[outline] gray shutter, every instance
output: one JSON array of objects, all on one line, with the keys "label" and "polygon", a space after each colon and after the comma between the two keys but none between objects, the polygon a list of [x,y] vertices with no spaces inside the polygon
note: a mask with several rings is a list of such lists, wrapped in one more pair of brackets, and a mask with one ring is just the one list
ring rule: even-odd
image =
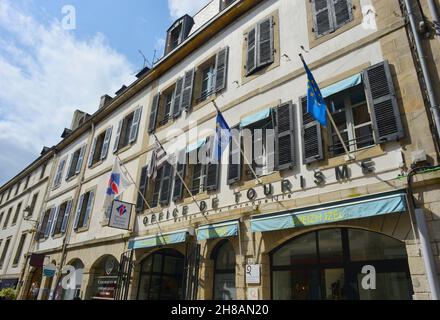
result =
[{"label": "gray shutter", "polygon": [[89,169],[93,164],[94,156],[96,148],[97,140],[99,138],[95,137],[93,142],[91,150],[89,155],[88,164]]},{"label": "gray shutter", "polygon": [[57,209],[57,208],[53,207],[50,212],[48,221],[46,227],[44,235],[47,239],[48,238],[52,229],[53,222],[54,220],[54,216]]},{"label": "gray shutter", "polygon": [[160,96],[160,92],[153,97],[152,105],[151,106],[150,117],[149,122],[148,133],[150,133],[154,132],[156,128],[157,116],[159,104]]},{"label": "gray shutter", "polygon": [[67,203],[66,210],[64,215],[62,224],[61,229],[61,233],[65,233],[66,231],[68,222],[72,207],[72,202],[70,199]]},{"label": "gray shutter", "polygon": [[139,192],[137,197],[136,208],[136,212],[139,213],[143,211],[145,207],[143,196],[145,197],[146,192],[148,185],[148,166],[146,166],[142,168],[139,186]]},{"label": "gray shutter", "polygon": [[113,153],[116,153],[119,149],[119,143],[121,135],[123,123],[123,120],[120,120],[118,124],[116,137],[113,150]]},{"label": "gray shutter", "polygon": [[314,32],[317,37],[325,35],[330,33],[334,31],[332,15],[332,10],[330,1],[334,0],[312,0],[313,17],[314,23]]},{"label": "gray shutter", "polygon": [[276,110],[276,142],[275,146],[276,152],[276,169],[279,171],[293,169],[297,164],[297,157],[296,128],[295,106],[291,102],[279,106]]},{"label": "gray shutter", "polygon": [[183,80],[183,78],[179,78],[176,83],[175,88],[173,100],[172,116],[174,119],[179,117],[181,115],[182,109],[181,107],[182,103]]},{"label": "gray shutter", "polygon": [[241,180],[242,161],[241,156],[241,137],[240,132],[237,127],[231,132],[232,136],[231,141],[229,145],[229,156],[228,173],[228,177],[227,181],[228,185],[233,184]]},{"label": "gray shutter", "polygon": [[80,173],[82,165],[84,158],[85,153],[87,145],[84,145],[83,147],[82,145],[79,156],[77,163],[77,165],[75,169],[75,173],[78,174]]},{"label": "gray shutter", "polygon": [[111,127],[106,130],[104,140],[101,151],[100,160],[105,160],[107,157],[110,143],[112,134],[112,131],[113,127]]},{"label": "gray shutter", "polygon": [[353,19],[352,6],[351,0],[334,0],[333,4],[334,16],[334,23],[335,29],[342,27],[344,25],[349,22]]},{"label": "gray shutter", "polygon": [[302,112],[302,129],[303,151],[303,158],[305,164],[309,164],[323,159],[323,147],[321,127],[320,123],[314,119],[312,115],[307,112],[307,97],[303,97],[300,101]]},{"label": "gray shutter", "polygon": [[173,167],[168,162],[164,165],[163,169],[163,173],[161,181],[160,202],[161,205],[165,206],[169,204],[170,203],[171,189],[172,185],[172,181]]},{"label": "gray shutter", "polygon": [[80,217],[82,208],[84,199],[84,195],[85,194],[81,195],[79,199],[77,211],[73,228],[75,230],[79,229],[78,228],[79,219]]},{"label": "gray shutter", "polygon": [[255,28],[250,31],[249,32],[247,36],[247,60],[246,65],[247,75],[252,74],[250,73],[254,72],[257,67],[257,54],[256,39],[257,35],[256,32],[256,28]]},{"label": "gray shutter", "polygon": [[182,95],[181,109],[189,111],[191,109],[192,105],[193,88],[195,71],[194,69],[191,70],[186,72],[184,78],[183,90]]},{"label": "gray shutter", "polygon": [[375,139],[378,144],[386,142],[399,140],[405,136],[400,112],[395,93],[390,67],[388,62],[384,61],[365,70],[363,74],[363,78],[365,85],[367,97],[374,129]]},{"label": "gray shutter", "polygon": [[52,219],[53,219],[51,225],[52,223],[50,230],[50,235],[53,237],[55,233],[55,229],[57,224],[58,216],[60,214],[60,210],[61,206],[59,206],[55,211],[55,212]]},{"label": "gray shutter", "polygon": [[[220,170],[221,164],[219,163],[213,163],[209,162],[211,163],[206,164],[205,172],[206,172],[204,185],[206,190],[209,191],[217,191],[219,187]],[[209,154],[211,159],[213,158],[213,154],[215,146],[215,138],[216,137],[212,136],[208,138],[207,145],[209,146],[210,150]],[[221,162],[219,161],[214,161],[217,162]]]},{"label": "gray shutter", "polygon": [[273,26],[274,22],[273,17],[271,17],[263,21],[258,24],[258,45],[257,62],[257,66],[260,67],[270,64],[274,61],[274,33]]},{"label": "gray shutter", "polygon": [[215,86],[215,92],[219,92],[225,89],[226,87],[227,81],[228,65],[229,47],[225,47],[227,48],[224,48],[217,54],[216,59],[216,65]]},{"label": "gray shutter", "polygon": [[87,205],[83,223],[82,227],[85,227],[89,225],[89,222],[92,212],[94,197],[94,192],[92,191],[90,191]]},{"label": "gray shutter", "polygon": [[61,182],[62,176],[66,162],[66,159],[63,159],[59,164],[56,176],[55,175],[54,186],[55,187],[59,186]]},{"label": "gray shutter", "polygon": [[[265,159],[265,157],[264,153],[262,149],[264,148],[264,140],[263,135],[265,134],[264,130],[256,130],[253,134],[253,145],[254,153],[252,157],[252,161],[255,166],[255,173],[259,176],[263,175],[263,171]],[[248,160],[251,161],[251,159]]]},{"label": "gray shutter", "polygon": [[177,173],[178,172],[183,179],[185,179],[187,167],[186,159],[187,153],[186,155],[186,150],[182,150],[179,154],[178,161],[176,167],[176,172],[174,181],[173,194],[173,200],[174,202],[182,200],[183,196],[184,187],[182,181]]},{"label": "gray shutter", "polygon": [[129,138],[129,143],[131,144],[135,142],[138,136],[139,127],[142,111],[142,107],[140,107],[134,111],[133,121],[130,129]]}]

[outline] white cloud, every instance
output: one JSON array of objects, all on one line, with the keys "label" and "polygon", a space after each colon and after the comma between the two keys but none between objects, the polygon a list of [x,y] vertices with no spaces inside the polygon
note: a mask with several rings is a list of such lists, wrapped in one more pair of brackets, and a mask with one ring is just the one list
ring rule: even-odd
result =
[{"label": "white cloud", "polygon": [[179,18],[186,14],[192,15],[194,14],[204,6],[211,1],[209,0],[168,0],[168,4],[170,12],[171,18],[175,19]]},{"label": "white cloud", "polygon": [[97,110],[100,96],[106,93],[112,94],[123,85],[132,81],[133,68],[125,57],[109,47],[103,36],[99,34],[86,41],[81,41],[76,38],[74,33],[63,30],[58,20],[46,27],[34,19],[32,15],[16,6],[10,0],[0,0],[0,32],[3,36],[0,40],[0,130],[0,184],[15,175],[38,156],[43,146],[51,146],[57,143],[64,128],[69,126],[73,113],[77,108],[92,114]]}]

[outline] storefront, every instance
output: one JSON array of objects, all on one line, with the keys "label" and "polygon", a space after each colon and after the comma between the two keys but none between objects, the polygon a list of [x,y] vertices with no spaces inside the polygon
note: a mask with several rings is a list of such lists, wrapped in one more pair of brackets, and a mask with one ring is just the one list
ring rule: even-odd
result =
[{"label": "storefront", "polygon": [[113,256],[109,255],[103,257],[97,261],[90,271],[90,280],[91,286],[89,286],[86,298],[89,298],[93,300],[115,300],[115,291],[117,286],[119,263],[117,259]]},{"label": "storefront", "polygon": [[67,267],[72,267],[72,273],[68,272],[61,278],[57,286],[55,291],[54,300],[75,300],[80,298],[81,294],[81,289],[82,281],[84,270],[84,265],[82,261],[76,258],[75,260],[68,264]]}]

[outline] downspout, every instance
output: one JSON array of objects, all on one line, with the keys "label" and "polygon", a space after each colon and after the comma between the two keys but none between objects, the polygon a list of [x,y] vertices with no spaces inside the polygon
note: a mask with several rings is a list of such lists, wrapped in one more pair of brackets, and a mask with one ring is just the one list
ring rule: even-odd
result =
[{"label": "downspout", "polygon": [[428,4],[430,11],[432,19],[432,21],[434,25],[434,29],[435,35],[440,42],[440,19],[438,10],[439,10],[434,0],[428,0]]},{"label": "downspout", "polygon": [[[67,248],[69,244],[70,236],[73,229],[72,223],[74,219],[77,209],[78,201],[80,194],[84,178],[85,173],[87,166],[90,153],[91,146],[95,132],[95,125],[92,121],[92,132],[87,142],[87,146],[83,160],[82,167],[80,174],[78,178],[78,183],[75,194],[74,198],[72,199],[72,203],[71,212],[69,216],[66,228],[66,233],[63,242],[60,261],[59,265],[57,269],[57,274],[55,283],[56,289],[62,277],[62,269],[63,269],[67,254]],[[55,294],[52,295],[52,301],[55,297]]]},{"label": "downspout", "polygon": [[411,29],[416,47],[417,53],[422,71],[427,93],[433,118],[435,125],[437,135],[437,139],[440,139],[440,106],[435,94],[434,87],[430,72],[428,66],[427,58],[425,52],[423,48],[421,37],[419,33],[415,15],[412,5],[412,0],[404,0],[405,5]]}]

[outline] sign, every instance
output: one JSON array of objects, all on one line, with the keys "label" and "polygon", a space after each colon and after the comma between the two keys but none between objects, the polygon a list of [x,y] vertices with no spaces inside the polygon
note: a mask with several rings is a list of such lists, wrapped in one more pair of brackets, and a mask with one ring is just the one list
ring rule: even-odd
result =
[{"label": "sign", "polygon": [[98,300],[103,299],[114,300],[118,277],[116,276],[101,276],[103,277],[98,277],[96,283],[96,294],[93,298],[93,299]]},{"label": "sign", "polygon": [[248,300],[253,301],[259,300],[259,289],[257,288],[248,288],[247,291],[247,296]]},{"label": "sign", "polygon": [[261,274],[260,269],[260,265],[246,265],[246,283],[249,284],[260,284],[260,276]]},{"label": "sign", "polygon": [[109,227],[119,229],[125,230],[129,230],[130,224],[133,205],[129,203],[123,202],[118,200],[114,200],[113,203],[110,215],[109,223]]},{"label": "sign", "polygon": [[56,272],[56,266],[52,264],[48,265],[43,267],[43,276],[50,278],[54,277],[54,276]]}]

